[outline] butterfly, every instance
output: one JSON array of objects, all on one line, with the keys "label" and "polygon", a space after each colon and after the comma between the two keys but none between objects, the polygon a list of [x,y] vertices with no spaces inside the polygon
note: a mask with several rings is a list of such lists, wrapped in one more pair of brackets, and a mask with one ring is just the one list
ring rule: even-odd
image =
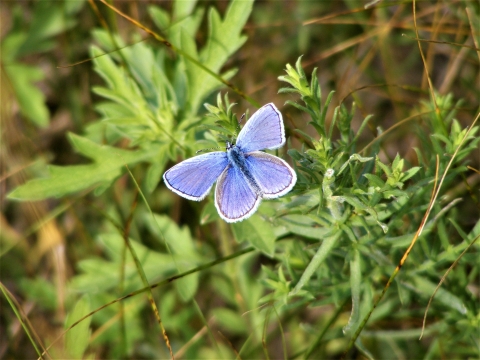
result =
[{"label": "butterfly", "polygon": [[295,172],[283,159],[258,150],[276,149],[284,145],[286,140],[282,115],[272,102],[265,105],[253,114],[239,133],[235,144],[226,141],[226,152],[219,151],[204,154],[185,160],[166,171],[163,176],[166,186],[175,193],[189,200],[200,201],[206,197],[215,181],[217,181],[215,192],[215,206],[221,218],[230,223],[241,221],[251,216],[257,209],[262,199],[273,199],[284,195],[292,189],[297,179]]}]

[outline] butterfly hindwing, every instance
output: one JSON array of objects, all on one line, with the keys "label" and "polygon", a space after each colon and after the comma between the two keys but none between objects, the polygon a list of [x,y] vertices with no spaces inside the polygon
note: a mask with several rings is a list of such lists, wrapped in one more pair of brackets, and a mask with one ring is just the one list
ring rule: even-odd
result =
[{"label": "butterfly hindwing", "polygon": [[240,171],[239,169],[233,166],[228,166],[218,179],[215,192],[215,204],[221,218],[228,222],[236,222],[247,218],[255,212],[260,203],[261,199],[249,186],[245,177]]},{"label": "butterfly hindwing", "polygon": [[279,197],[289,192],[295,184],[297,179],[295,171],[283,160],[273,155],[258,151],[245,154],[245,159],[248,169],[263,192],[263,198],[269,199]]},{"label": "butterfly hindwing", "polygon": [[275,149],[284,145],[285,141],[285,133],[282,116],[273,103],[270,103],[265,105],[253,114],[239,133],[236,144],[242,151],[246,153],[259,150],[268,149]]},{"label": "butterfly hindwing", "polygon": [[226,168],[228,164],[227,154],[224,152],[213,152],[193,157],[183,161],[165,172],[163,177],[167,187],[179,195],[191,200],[200,201],[208,194],[213,184]]}]

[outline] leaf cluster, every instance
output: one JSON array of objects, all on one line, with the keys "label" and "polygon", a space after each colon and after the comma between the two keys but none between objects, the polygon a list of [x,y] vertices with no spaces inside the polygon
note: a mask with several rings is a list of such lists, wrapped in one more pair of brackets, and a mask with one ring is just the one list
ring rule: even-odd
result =
[{"label": "leaf cluster", "polygon": [[[349,112],[343,104],[334,110],[330,125],[325,120],[325,115],[332,93],[322,105],[315,69],[308,83],[299,58],[295,68],[287,64],[287,75],[278,78],[292,85],[279,91],[298,94],[303,104],[288,102],[310,117],[310,123],[318,135],[318,139],[301,131],[304,141],[303,150],[290,149],[289,153],[296,161],[299,179],[296,191],[299,196],[288,206],[290,213],[278,220],[293,234],[311,239],[302,245],[297,241],[278,244],[276,254],[282,262],[277,273],[267,270],[265,285],[273,291],[265,300],[277,302],[287,309],[307,301],[313,307],[332,302],[338,306],[350,296],[352,303],[352,311],[344,332],[351,335],[358,329],[361,320],[367,313],[376,289],[381,288],[394,269],[399,255],[399,249],[409,244],[421,222],[421,211],[428,207],[434,180],[431,160],[422,166],[410,166],[398,153],[391,163],[384,163],[375,151],[355,153],[361,132],[371,117],[366,117],[355,135],[351,125],[354,107]],[[373,322],[388,318],[391,310],[400,307],[412,315],[416,312],[408,306],[414,297],[428,292],[427,288],[433,289],[431,267],[426,264],[450,254],[459,254],[478,234],[478,225],[468,234],[461,232],[459,237],[450,239],[440,247],[432,230],[438,226],[444,231],[447,222],[454,221],[448,214],[449,204],[443,203],[437,216],[429,221],[421,238],[421,249],[411,253],[408,262],[419,268],[402,276],[393,290],[389,290],[380,310],[376,310]],[[435,153],[441,154],[440,169],[444,169],[450,158],[446,153],[452,154],[464,139],[462,149],[451,172],[457,174],[467,171],[461,160],[478,146],[478,138],[473,135],[464,138],[467,129],[461,131],[454,117],[455,113],[451,95],[437,97],[438,105],[451,110],[438,113],[432,110],[428,120],[433,132],[425,145],[431,151],[430,155],[424,154],[428,159],[434,159]],[[463,301],[451,290],[443,290],[436,298],[444,306],[459,310],[456,316],[474,317],[477,306],[467,309],[460,304],[473,300],[467,292],[462,291]],[[371,356],[359,341],[356,346],[367,356]],[[478,130],[476,126],[469,134],[475,134]],[[437,244],[431,249],[427,247],[429,243]],[[334,133],[340,134],[335,141]],[[447,185],[454,179],[448,178]]]}]

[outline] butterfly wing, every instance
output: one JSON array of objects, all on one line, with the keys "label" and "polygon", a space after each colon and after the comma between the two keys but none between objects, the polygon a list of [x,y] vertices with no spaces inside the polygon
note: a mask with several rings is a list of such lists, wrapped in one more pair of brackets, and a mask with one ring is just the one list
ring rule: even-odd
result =
[{"label": "butterfly wing", "polygon": [[261,198],[251,189],[242,173],[236,167],[229,165],[224,171],[219,178],[217,182],[215,194],[215,204],[220,217],[227,222],[237,222],[246,219],[254,213],[260,204]]},{"label": "butterfly wing", "polygon": [[181,196],[190,200],[199,201],[203,199],[209,192],[213,184],[226,168],[228,164],[228,159],[225,152],[213,152],[194,157],[186,160],[174,166],[165,172],[163,176],[166,186],[171,190]]},{"label": "butterfly wing", "polygon": [[284,160],[270,154],[258,151],[245,154],[245,160],[249,171],[250,171],[263,193],[263,198],[269,199],[279,197],[289,192],[295,184],[297,179],[295,172]]},{"label": "butterfly wing", "polygon": [[286,140],[282,115],[272,102],[265,105],[253,114],[239,133],[236,144],[245,153],[266,149],[275,149],[283,146]]}]

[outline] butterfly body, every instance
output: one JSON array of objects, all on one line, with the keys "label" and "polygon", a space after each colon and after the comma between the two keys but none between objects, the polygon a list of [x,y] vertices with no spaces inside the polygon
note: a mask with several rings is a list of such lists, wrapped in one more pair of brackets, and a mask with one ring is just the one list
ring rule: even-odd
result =
[{"label": "butterfly body", "polygon": [[232,166],[238,169],[244,176],[250,186],[255,192],[258,196],[262,197],[263,193],[259,186],[256,182],[253,176],[248,167],[245,156],[243,152],[238,146],[230,144],[231,143],[227,142],[227,157],[229,161],[229,166]]},{"label": "butterfly body", "polygon": [[252,215],[258,207],[262,199],[270,199],[279,197],[289,192],[296,183],[296,175],[293,169],[283,160],[277,157],[259,150],[280,148],[285,142],[285,135],[281,113],[273,104],[268,104],[255,112],[240,132],[235,145],[227,142],[227,152],[214,152],[201,155],[185,160],[166,171],[163,177],[167,187],[179,195],[191,200],[200,201],[208,194],[215,181],[217,181],[215,193],[215,205],[221,218],[228,222],[242,221]]}]

